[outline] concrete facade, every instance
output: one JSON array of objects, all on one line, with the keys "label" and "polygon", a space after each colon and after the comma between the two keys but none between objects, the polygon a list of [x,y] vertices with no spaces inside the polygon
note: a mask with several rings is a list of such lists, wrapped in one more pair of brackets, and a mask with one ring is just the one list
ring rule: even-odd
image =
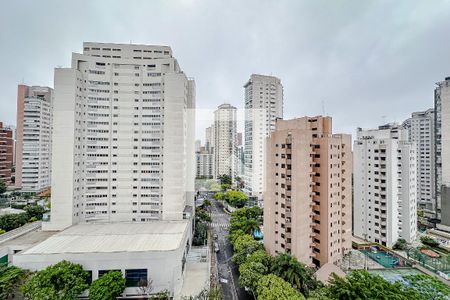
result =
[{"label": "concrete facade", "polygon": [[275,129],[267,140],[266,191],[264,195],[264,242],[266,249],[270,254],[289,253],[305,264],[320,266],[340,260],[351,248],[352,224],[352,185],[351,181],[352,169],[351,135],[343,134],[332,134],[332,122],[331,117],[306,117],[289,120],[277,120]]},{"label": "concrete facade", "polygon": [[157,46],[118,44],[84,43],[84,54],[73,53],[71,68],[56,68],[55,73],[55,97],[53,131],[52,211],[50,224],[45,224],[44,228],[61,230],[77,223],[108,222],[144,222],[156,220],[183,220],[187,207],[193,207],[195,168],[194,133],[195,84],[181,70],[169,47]]},{"label": "concrete facade", "polygon": [[166,290],[174,297],[179,297],[183,283],[187,253],[190,247],[189,234],[190,221],[157,221],[143,223],[87,224],[75,225],[59,233],[54,234],[43,242],[33,246],[13,255],[12,264],[32,271],[38,271],[63,260],[67,260],[82,265],[84,270],[88,271],[91,275],[91,280],[95,280],[107,271],[120,270],[128,283],[123,295],[128,296],[138,296],[142,294],[139,288],[138,280],[152,280],[153,293]]},{"label": "concrete facade", "polygon": [[1,121],[0,124],[0,181],[5,182],[6,186],[11,185],[12,170],[13,164],[14,141],[13,138],[13,131],[10,127],[5,127]]},{"label": "concrete facade", "polygon": [[432,216],[434,215],[436,210],[435,203],[435,155],[434,134],[435,130],[434,123],[434,109],[430,109],[420,112],[414,112],[411,117],[404,122],[403,125],[408,131],[408,138],[410,142],[414,142],[416,146],[417,162],[417,169],[416,173],[417,181],[417,201],[418,207],[423,209],[428,214]]},{"label": "concrete facade", "polygon": [[275,128],[275,121],[279,118],[283,118],[283,87],[280,79],[276,78],[278,77],[252,74],[248,82],[244,85],[245,93],[245,121],[244,144],[244,154],[245,170],[244,172],[245,192],[251,196],[258,197],[260,201],[265,190],[265,168],[266,162],[265,145],[266,139]]},{"label": "concrete facade", "polygon": [[357,132],[357,137],[354,143],[354,167],[353,171],[354,181],[354,236],[373,242],[376,242],[391,248],[400,237],[409,242],[416,241],[417,229],[417,216],[416,173],[417,169],[416,162],[416,147],[414,143],[408,141],[408,134],[406,129],[396,124],[388,124],[372,130],[363,130],[359,128]]},{"label": "concrete facade", "polygon": [[196,170],[196,177],[199,178],[213,178],[214,176],[214,155],[212,151],[207,151],[209,150],[205,147],[200,147],[198,152],[197,150],[196,155],[196,161],[197,165]]},{"label": "concrete facade", "polygon": [[237,126],[236,107],[232,106],[229,104],[221,104],[214,113],[214,170],[215,174],[214,178],[218,178],[222,175],[229,175],[233,181],[236,175],[236,130]]},{"label": "concrete facade", "polygon": [[[450,185],[450,77],[446,77],[444,81],[438,82],[434,93],[435,97],[434,103],[435,117],[435,178],[436,202],[435,206],[437,207],[435,217],[443,222],[445,226],[450,226],[450,220],[441,217],[441,185]],[[450,212],[445,212],[446,215],[450,215]]]},{"label": "concrete facade", "polygon": [[25,192],[40,192],[50,187],[51,183],[52,118],[53,98],[53,89],[47,87],[18,85],[17,108],[17,123],[16,146],[16,168],[15,187]]}]

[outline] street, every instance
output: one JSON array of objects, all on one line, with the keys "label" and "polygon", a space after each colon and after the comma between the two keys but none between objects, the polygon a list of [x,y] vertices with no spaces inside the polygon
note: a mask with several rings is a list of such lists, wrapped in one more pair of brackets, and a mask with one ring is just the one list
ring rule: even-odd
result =
[{"label": "street", "polygon": [[228,239],[228,229],[230,220],[230,216],[225,212],[221,205],[215,200],[211,200],[212,205],[211,210],[212,223],[211,221],[212,234],[217,234],[218,238],[216,241],[219,245],[220,250],[217,254],[217,264],[219,279],[225,279],[226,282],[222,280],[221,283],[224,299],[228,300],[229,299],[250,300],[255,299],[246,292],[244,288],[240,287],[239,282],[238,266],[231,261],[232,254],[233,255],[231,243]]}]

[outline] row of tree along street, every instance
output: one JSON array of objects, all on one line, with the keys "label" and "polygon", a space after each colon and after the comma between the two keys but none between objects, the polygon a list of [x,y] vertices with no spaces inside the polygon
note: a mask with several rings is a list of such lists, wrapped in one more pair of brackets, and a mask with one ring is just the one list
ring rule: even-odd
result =
[{"label": "row of tree along street", "polygon": [[340,278],[333,273],[328,285],[324,285],[316,279],[314,274],[315,270],[298,261],[292,256],[288,254],[280,254],[273,256],[267,254],[261,242],[253,238],[253,232],[259,229],[263,211],[257,207],[246,207],[234,211],[231,215],[230,233],[229,238],[233,246],[234,255],[232,259],[239,267],[241,285],[247,288],[252,295],[259,300],[294,300],[298,299],[321,300],[382,299],[407,300],[415,299],[424,300],[449,300],[450,288],[442,282],[428,275],[411,275],[403,277],[405,282],[396,281],[390,282],[377,275],[371,274],[364,270],[353,271],[344,278]]}]

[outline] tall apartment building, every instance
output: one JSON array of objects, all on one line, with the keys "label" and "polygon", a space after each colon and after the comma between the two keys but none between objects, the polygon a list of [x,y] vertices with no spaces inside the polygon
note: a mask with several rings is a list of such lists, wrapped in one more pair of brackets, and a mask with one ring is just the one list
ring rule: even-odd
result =
[{"label": "tall apartment building", "polygon": [[196,161],[197,165],[196,172],[196,177],[199,178],[213,178],[214,176],[214,155],[210,150],[205,147],[200,147],[199,151],[196,151]]},{"label": "tall apartment building", "polygon": [[214,125],[211,125],[205,129],[205,148],[206,148],[210,151],[212,151],[213,150],[215,141],[214,136]]},{"label": "tall apartment building", "polygon": [[214,113],[214,165],[215,179],[223,175],[229,175],[234,180],[236,173],[236,130],[237,126],[236,107],[232,106],[229,104],[221,104]]},{"label": "tall apartment building", "polygon": [[[448,227],[447,230],[450,231],[450,77],[446,77],[444,81],[438,82],[435,91],[434,107],[435,111],[435,156],[436,160],[435,167],[435,179],[436,199],[436,218],[441,219],[441,224]],[[442,197],[444,187],[446,190],[445,194],[447,197]]]},{"label": "tall apartment building", "polygon": [[47,87],[18,85],[17,108],[16,152],[16,166],[15,187],[25,192],[39,192],[48,188],[51,184],[51,161],[52,139],[52,117],[53,95],[53,89]]},{"label": "tall apartment building", "polygon": [[194,125],[193,109],[195,105],[195,90],[194,81],[188,78],[180,68],[169,47],[140,45],[91,43],[84,43],[83,54],[73,53],[71,68],[56,68],[55,73],[55,87],[51,224],[60,229],[77,223],[90,222],[143,222],[155,220],[181,220],[186,206],[192,206],[195,174]]},{"label": "tall apartment building", "polygon": [[244,135],[245,155],[245,174],[244,178],[245,184],[245,190],[249,195],[261,198],[264,192],[265,164],[266,159],[265,148],[266,139],[275,128],[275,120],[283,117],[283,87],[278,77],[252,74],[248,82],[244,85],[245,93],[245,131]]},{"label": "tall apartment building", "polygon": [[418,112],[413,112],[410,118],[403,122],[403,126],[408,130],[408,137],[410,142],[414,142],[416,146],[417,163],[416,161],[417,170],[416,173],[417,181],[416,185],[417,189],[417,205],[430,215],[433,216],[435,212],[435,163],[434,126],[434,109],[427,109],[429,110]]},{"label": "tall apartment building", "polygon": [[298,118],[290,120],[277,120],[275,129],[267,140],[266,192],[264,194],[264,242],[267,251],[272,254],[287,252],[293,255],[300,261],[309,265],[313,263],[318,266],[337,261],[351,249],[352,225],[352,166],[351,135],[343,134],[332,134],[332,118],[319,116]]},{"label": "tall apartment building", "polygon": [[366,130],[358,129],[356,139],[354,143],[354,167],[353,171],[354,181],[354,235],[369,241],[378,243],[391,248],[400,237],[409,242],[415,241],[417,232],[417,214],[416,173],[417,169],[416,162],[416,145],[408,140],[408,131],[398,124],[387,124],[376,129]]},{"label": "tall apartment building", "polygon": [[0,181],[4,182],[7,186],[11,184],[12,173],[13,161],[14,141],[13,136],[13,131],[10,127],[5,127],[1,121],[0,124]]}]

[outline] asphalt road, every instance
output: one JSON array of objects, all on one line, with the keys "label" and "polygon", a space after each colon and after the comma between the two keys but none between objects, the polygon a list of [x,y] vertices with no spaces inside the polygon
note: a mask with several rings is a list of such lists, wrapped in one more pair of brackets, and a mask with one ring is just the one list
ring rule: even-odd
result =
[{"label": "asphalt road", "polygon": [[211,200],[212,204],[211,211],[212,223],[211,221],[212,232],[217,234],[218,238],[216,241],[219,245],[220,252],[216,253],[217,257],[217,264],[219,279],[224,279],[228,282],[221,282],[221,284],[225,300],[253,300],[254,298],[249,294],[239,284],[239,279],[238,266],[231,261],[232,254],[233,255],[231,243],[228,239],[228,228],[230,220],[230,216],[226,213],[216,200]]}]

